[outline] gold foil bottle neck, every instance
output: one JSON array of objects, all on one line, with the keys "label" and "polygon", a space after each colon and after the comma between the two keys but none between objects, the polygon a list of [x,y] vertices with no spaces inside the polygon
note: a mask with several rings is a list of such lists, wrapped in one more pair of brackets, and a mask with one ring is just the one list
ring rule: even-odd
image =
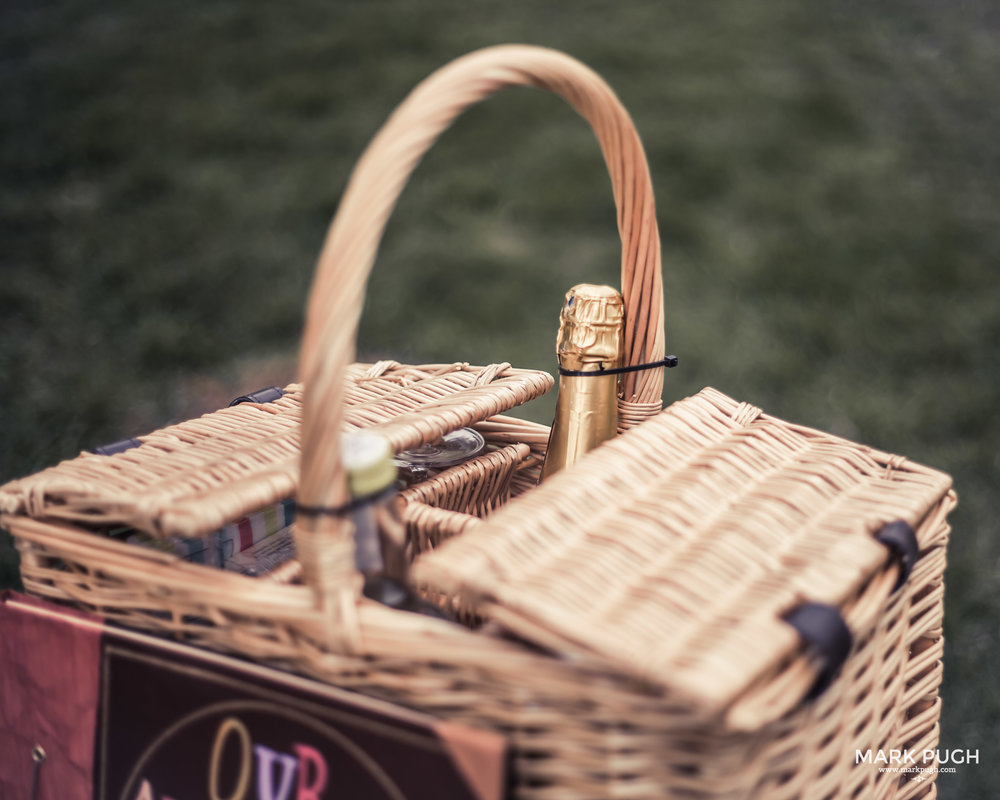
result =
[{"label": "gold foil bottle neck", "polygon": [[611,287],[587,284],[581,284],[574,287],[567,293],[560,316],[560,323],[556,351],[560,366],[565,369],[587,371],[620,367],[624,316],[624,305],[620,293]]},{"label": "gold foil bottle neck", "polygon": [[[556,348],[560,368],[576,372],[594,372],[621,366],[624,323],[624,305],[620,294],[612,287],[581,284],[568,291],[560,316],[560,325]],[[555,419],[551,430],[541,480],[578,460],[590,450],[614,436],[617,431],[617,375],[561,375]]]}]

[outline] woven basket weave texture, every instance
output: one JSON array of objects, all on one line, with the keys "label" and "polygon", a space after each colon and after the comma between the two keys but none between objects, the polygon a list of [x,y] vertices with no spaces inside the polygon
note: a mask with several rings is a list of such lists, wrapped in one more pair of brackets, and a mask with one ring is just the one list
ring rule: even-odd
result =
[{"label": "woven basket weave texture", "polygon": [[[91,527],[125,525],[162,538],[202,536],[245,514],[294,495],[298,477],[303,394],[301,384],[291,384],[280,399],[269,403],[242,403],[138,437],[143,446],[111,456],[88,453],[0,488],[0,508],[4,513],[67,521]],[[434,441],[453,429],[492,417],[545,393],[552,385],[552,377],[544,372],[513,369],[507,363],[475,368],[463,363],[414,366],[385,362],[350,365],[343,386],[346,406],[345,429],[369,428],[388,438],[395,452]]]},{"label": "woven basket weave texture", "polygon": [[[300,366],[304,389],[292,386],[285,402],[225,410],[148,436],[140,448],[106,458],[85,456],[3,488],[0,509],[19,546],[26,589],[208,647],[230,651],[453,719],[501,731],[512,741],[512,795],[535,800],[634,798],[813,800],[934,797],[934,778],[916,782],[855,761],[856,750],[931,749],[937,745],[947,513],[955,502],[947,476],[896,457],[775,419],[710,389],[659,414],[662,368],[625,375],[619,400],[622,435],[536,489],[531,487],[546,435],[535,426],[495,416],[551,386],[549,376],[494,367],[355,365],[355,335],[366,279],[395,199],[428,146],[463,108],[506,86],[531,85],[562,95],[592,125],[608,165],[622,240],[622,289],[626,302],[626,365],[643,365],[663,358],[663,306],[658,235],[648,167],[635,127],[615,95],[595,73],[566,56],[539,48],[508,45],[470,54],[429,77],[394,113],[358,163],[321,255],[307,315]],[[344,427],[377,425],[398,451],[474,422],[499,449],[410,493],[408,524],[419,558],[415,573],[431,592],[483,626],[475,630],[365,601],[354,565],[351,525],[331,514],[302,515],[295,532],[303,584],[245,578],[95,535],[100,528],[124,522],[163,537],[206,532],[247,511],[294,493],[302,505],[318,509],[340,508],[348,497],[338,439]],[[837,613],[852,636],[850,650],[831,685],[818,698],[809,695],[825,664],[785,621],[787,613],[805,601],[820,601]],[[872,535],[898,518],[915,528],[918,553],[913,570],[899,588],[900,565]]]}]

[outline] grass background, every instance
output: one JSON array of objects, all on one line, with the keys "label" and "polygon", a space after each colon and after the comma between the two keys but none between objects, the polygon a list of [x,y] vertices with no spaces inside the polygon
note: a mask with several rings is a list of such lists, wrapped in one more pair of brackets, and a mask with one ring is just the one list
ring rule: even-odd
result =
[{"label": "grass background", "polygon": [[[939,778],[942,798],[993,798],[1000,783],[992,767],[1000,737],[999,547],[995,505],[1000,467],[1000,317],[996,273],[1000,258],[1000,11],[987,0],[945,4],[928,0],[617,3],[453,0],[366,2],[182,0],[170,4],[7,0],[0,16],[0,480],[27,474],[92,445],[140,433],[219,406],[234,395],[293,377],[295,349],[314,260],[352,165],[379,124],[416,81],[451,58],[483,45],[517,40],[565,49],[603,74],[630,109],[646,145],[656,187],[664,257],[668,347],[682,363],[667,375],[667,402],[710,385],[783,416],[900,453],[953,473],[960,496],[950,554],[942,748],[980,750],[980,763]],[[591,132],[564,103],[537,91],[503,93],[462,117],[421,164],[391,223],[371,282],[360,337],[362,355],[416,362],[463,360],[552,369],[554,330],[562,293],[576,281],[617,282],[617,243],[608,180]],[[16,583],[15,553],[0,541],[0,586]],[[543,421],[553,413],[551,398],[525,412]]]}]

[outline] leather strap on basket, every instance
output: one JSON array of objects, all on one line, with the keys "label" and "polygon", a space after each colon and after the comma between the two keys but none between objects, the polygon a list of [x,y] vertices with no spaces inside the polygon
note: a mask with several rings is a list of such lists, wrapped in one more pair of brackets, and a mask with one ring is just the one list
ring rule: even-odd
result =
[{"label": "leather strap on basket", "polygon": [[852,634],[841,614],[840,609],[835,606],[819,603],[804,603],[791,611],[784,617],[785,621],[795,629],[806,644],[819,654],[822,660],[822,669],[808,696],[810,698],[817,697],[828,688],[850,653],[853,641]]},{"label": "leather strap on basket", "polygon": [[897,592],[907,581],[919,557],[920,548],[915,531],[905,520],[897,520],[882,527],[875,535],[876,540],[888,548],[895,556],[899,563],[899,575],[892,591]]},{"label": "leather strap on basket", "polygon": [[[650,177],[643,147],[627,112],[608,85],[590,69],[564,54],[539,47],[508,45],[473,52],[440,69],[416,87],[385,123],[356,165],[322,250],[310,296],[300,359],[300,376],[305,385],[299,498],[302,503],[317,507],[338,507],[347,501],[347,489],[338,449],[343,414],[341,394],[344,369],[355,359],[355,339],[366,283],[385,225],[409,176],[438,135],[468,106],[506,87],[523,85],[545,89],[563,97],[589,122],[598,138],[611,178],[622,245],[622,291],[626,306],[625,365],[662,361],[664,354],[660,249]],[[307,582],[316,590],[322,604],[338,607],[346,596],[357,597],[351,537],[340,529],[340,521],[323,515],[303,520],[297,540]],[[635,424],[659,411],[664,372],[662,368],[625,374],[621,399],[627,424]],[[338,617],[352,612],[340,607]]]}]

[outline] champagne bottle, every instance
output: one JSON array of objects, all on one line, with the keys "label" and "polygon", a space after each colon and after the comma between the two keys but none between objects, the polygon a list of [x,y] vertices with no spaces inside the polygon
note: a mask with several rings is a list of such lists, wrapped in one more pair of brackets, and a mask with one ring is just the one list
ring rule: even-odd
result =
[{"label": "champagne bottle", "polygon": [[564,467],[573,463],[594,447],[616,435],[618,374],[564,374],[568,373],[593,373],[621,366],[624,323],[624,304],[619,292],[608,286],[579,284],[568,292],[562,309],[556,350],[560,373],[556,414],[550,433],[541,479],[545,479]]}]

